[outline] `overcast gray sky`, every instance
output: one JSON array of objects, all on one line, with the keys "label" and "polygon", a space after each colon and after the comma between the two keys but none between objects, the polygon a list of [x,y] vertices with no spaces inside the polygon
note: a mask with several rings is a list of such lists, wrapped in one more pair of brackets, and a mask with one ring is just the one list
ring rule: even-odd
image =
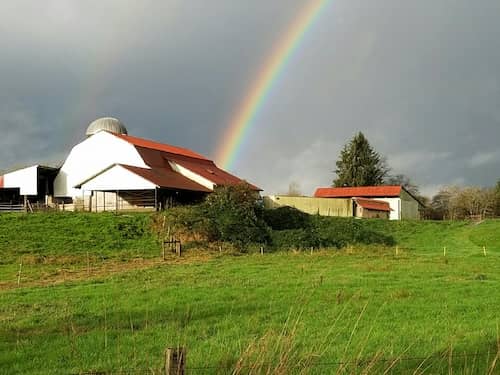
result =
[{"label": "overcast gray sky", "polygon": [[[363,131],[376,150],[386,157],[394,172],[407,174],[429,195],[445,184],[493,185],[500,176],[500,4],[499,0],[333,0],[310,30],[284,70],[246,138],[233,171],[265,189],[265,193],[285,192],[291,182],[297,182],[304,194],[311,194],[316,186],[330,184],[339,150],[357,131]],[[0,5],[0,170],[32,163],[62,161],[71,147],[83,138],[86,127],[93,119],[107,115],[121,118],[131,134],[189,148],[213,157],[224,133],[258,73],[307,0],[179,0],[137,1],[3,0]]]}]

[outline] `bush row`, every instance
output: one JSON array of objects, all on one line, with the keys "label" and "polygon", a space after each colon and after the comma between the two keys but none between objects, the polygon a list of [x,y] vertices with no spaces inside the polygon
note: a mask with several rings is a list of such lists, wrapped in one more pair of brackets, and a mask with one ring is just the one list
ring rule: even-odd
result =
[{"label": "bush row", "polygon": [[328,217],[310,216],[308,224],[302,228],[292,229],[273,230],[271,235],[273,247],[284,250],[295,249],[320,248],[331,247],[340,248],[354,244],[371,244],[394,245],[395,241],[392,237],[370,228],[370,222],[347,218],[336,218]]},{"label": "bush row", "polygon": [[374,229],[370,225],[370,221],[342,218],[323,217],[307,214],[290,207],[283,207],[271,210],[263,209],[256,199],[256,193],[247,185],[240,185],[233,187],[225,187],[218,189],[201,204],[192,206],[175,207],[155,218],[155,228],[162,236],[174,234],[185,241],[227,242],[244,251],[252,244],[265,244],[281,250],[332,247],[340,248],[354,243],[394,245],[394,238]]}]

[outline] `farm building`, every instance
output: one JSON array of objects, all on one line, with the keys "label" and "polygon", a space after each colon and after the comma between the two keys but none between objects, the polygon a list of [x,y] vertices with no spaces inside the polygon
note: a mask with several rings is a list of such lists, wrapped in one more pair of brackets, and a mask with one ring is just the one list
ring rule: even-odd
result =
[{"label": "farm building", "polygon": [[[117,119],[108,117],[96,120],[89,125],[86,132],[87,138],[73,148],[60,168],[52,168],[35,166],[12,172],[0,177],[0,202],[21,203],[26,202],[59,206],[69,210],[78,209],[93,211],[133,209],[159,209],[167,207],[171,204],[198,201],[217,187],[241,183],[243,180],[217,167],[213,161],[199,154],[187,149],[131,136],[123,124]],[[257,187],[250,185],[258,192]]]},{"label": "farm building", "polygon": [[23,210],[25,206],[29,201],[47,204],[49,197],[53,195],[53,182],[58,172],[57,168],[39,165],[24,168],[7,173],[0,177],[0,211],[5,210],[9,211],[16,210]]},{"label": "farm building", "polygon": [[[320,198],[347,198],[356,200],[362,204],[366,204],[367,199],[379,201],[388,203],[390,208],[389,218],[392,220],[413,219],[421,219],[421,212],[424,207],[422,203],[402,186],[367,186],[363,187],[347,187],[331,188],[333,187],[318,188],[313,196]],[[364,200],[359,199],[364,197]]]},{"label": "farm building", "polygon": [[274,195],[264,197],[264,207],[271,209],[286,206],[292,207],[306,213],[314,215],[344,217],[371,218],[379,218],[388,219],[391,211],[389,203],[380,200],[356,198],[328,198],[306,197]]}]

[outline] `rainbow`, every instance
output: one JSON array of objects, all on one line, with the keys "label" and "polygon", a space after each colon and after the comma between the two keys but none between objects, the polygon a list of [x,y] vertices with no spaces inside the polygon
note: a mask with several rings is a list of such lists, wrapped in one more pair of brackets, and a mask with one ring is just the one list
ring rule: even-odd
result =
[{"label": "rainbow", "polygon": [[231,170],[234,166],[238,154],[255,118],[265,103],[271,91],[290,59],[301,44],[307,32],[312,26],[321,13],[332,0],[311,0],[299,14],[273,52],[260,71],[256,79],[223,136],[221,146],[214,159],[224,168]]}]

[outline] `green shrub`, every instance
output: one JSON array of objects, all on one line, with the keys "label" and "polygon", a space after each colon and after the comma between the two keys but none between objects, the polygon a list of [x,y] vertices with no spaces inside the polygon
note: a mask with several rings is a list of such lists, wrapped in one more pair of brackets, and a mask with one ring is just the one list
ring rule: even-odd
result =
[{"label": "green shrub", "polygon": [[371,221],[353,219],[349,218],[322,217],[320,216],[310,216],[305,227],[298,229],[294,229],[276,230],[272,232],[272,244],[277,249],[289,250],[290,249],[306,249],[311,247],[320,248],[325,248],[329,247],[340,248],[350,245],[357,244],[370,244],[395,245],[394,239],[390,236],[371,228]]},{"label": "green shrub", "polygon": [[124,219],[122,219],[115,224],[115,228],[123,239],[135,239],[140,238],[144,235],[145,231],[144,230],[144,226],[141,222]]},{"label": "green shrub", "polygon": [[267,225],[274,230],[301,229],[308,227],[310,223],[310,215],[299,210],[295,208],[287,206],[283,206],[275,209],[267,209],[263,210],[263,218]]},{"label": "green shrub", "polygon": [[272,231],[271,237],[273,247],[278,250],[308,249],[312,247],[319,248],[319,240],[317,235],[313,229],[309,228],[303,229],[288,229],[276,231]]},{"label": "green shrub", "polygon": [[312,220],[318,236],[321,246],[326,247],[335,247],[339,248],[358,243],[365,244],[374,244],[393,245],[395,242],[391,236],[387,235],[381,231],[376,231],[371,228],[371,221],[367,220],[362,220],[351,218],[326,217],[314,216]]},{"label": "green shrub", "polygon": [[253,243],[270,243],[270,230],[262,218],[262,210],[258,203],[258,193],[251,189],[247,183],[238,185],[215,188],[214,192],[208,196],[204,202],[198,205],[175,207],[167,210],[163,213],[155,216],[153,223],[154,230],[160,238],[165,236],[169,233],[181,238],[185,241],[205,241],[214,242],[219,241],[231,243],[240,250],[245,250],[247,246]]},{"label": "green shrub", "polygon": [[204,228],[209,240],[230,242],[238,248],[244,250],[250,243],[266,243],[270,241],[269,228],[261,217],[263,212],[257,202],[258,195],[248,184],[244,183],[239,185],[219,187],[211,194],[207,198],[201,205],[203,216],[207,219],[204,223]]}]

